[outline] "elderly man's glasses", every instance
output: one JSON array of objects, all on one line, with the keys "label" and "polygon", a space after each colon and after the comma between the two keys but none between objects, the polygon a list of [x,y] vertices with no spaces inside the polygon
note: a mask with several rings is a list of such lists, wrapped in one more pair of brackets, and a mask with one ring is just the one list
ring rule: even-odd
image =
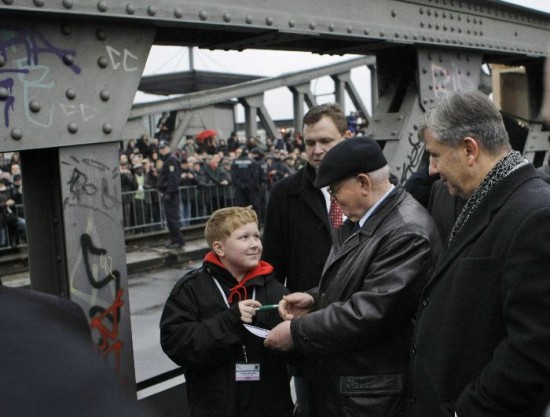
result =
[{"label": "elderly man's glasses", "polygon": [[327,187],[327,191],[331,197],[336,197],[334,196],[338,193],[345,183],[347,181],[353,178],[355,178],[355,176],[353,176],[344,179],[334,185],[329,186]]}]

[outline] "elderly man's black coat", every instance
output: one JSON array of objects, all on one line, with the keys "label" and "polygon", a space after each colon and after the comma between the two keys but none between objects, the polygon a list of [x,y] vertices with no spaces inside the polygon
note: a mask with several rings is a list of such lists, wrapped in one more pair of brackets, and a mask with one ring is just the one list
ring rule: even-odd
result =
[{"label": "elderly man's black coat", "polygon": [[550,384],[550,187],[538,177],[533,166],[529,164],[515,170],[493,188],[439,259],[431,279],[423,291],[411,353],[409,413],[413,417],[433,417],[454,416],[455,411],[459,417],[536,417],[542,415],[542,409],[546,401],[544,391]]}]

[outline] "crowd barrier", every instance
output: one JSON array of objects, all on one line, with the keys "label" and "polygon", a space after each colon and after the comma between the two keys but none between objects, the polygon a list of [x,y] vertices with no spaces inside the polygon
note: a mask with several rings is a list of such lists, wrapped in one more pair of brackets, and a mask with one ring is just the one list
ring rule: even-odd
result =
[{"label": "crowd barrier", "polygon": [[[141,234],[158,231],[167,231],[165,215],[162,206],[162,194],[155,189],[122,192],[123,221],[125,236]],[[217,209],[234,205],[234,190],[231,185],[225,186],[209,185],[207,186],[183,186],[179,188],[180,199],[182,204],[180,206],[180,227],[205,223],[209,216]],[[17,248],[25,248],[27,244],[26,235],[11,236],[6,227],[0,229],[0,253]],[[19,217],[24,220],[23,205],[16,205],[15,209]]]}]

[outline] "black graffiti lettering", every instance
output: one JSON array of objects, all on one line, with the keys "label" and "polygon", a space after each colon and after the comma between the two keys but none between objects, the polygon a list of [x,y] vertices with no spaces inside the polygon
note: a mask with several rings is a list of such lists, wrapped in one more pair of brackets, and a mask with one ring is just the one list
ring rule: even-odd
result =
[{"label": "black graffiti lettering", "polygon": [[96,186],[88,181],[88,176],[76,168],[74,168],[72,175],[70,179],[67,184],[71,185],[69,189],[71,194],[76,200],[80,202],[81,196],[83,194],[89,195],[91,196],[95,194],[97,190]]},{"label": "black graffiti lettering", "polygon": [[104,278],[98,280],[94,276],[90,265],[89,254],[97,256],[106,255],[107,251],[106,249],[96,247],[93,243],[90,234],[82,234],[80,239],[81,243],[84,262],[87,278],[93,288],[99,289],[104,287],[114,280],[116,289],[117,291],[120,287],[120,272],[117,270],[108,272]]}]

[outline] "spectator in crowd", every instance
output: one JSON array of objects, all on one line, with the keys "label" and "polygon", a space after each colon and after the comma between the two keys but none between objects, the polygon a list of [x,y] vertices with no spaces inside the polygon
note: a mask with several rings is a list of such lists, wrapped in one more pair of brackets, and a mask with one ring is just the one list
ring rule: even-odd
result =
[{"label": "spectator in crowd", "polygon": [[296,133],[293,145],[293,150],[297,149],[299,153],[305,152],[306,148],[301,134],[300,133]]},{"label": "spectator in crowd", "polygon": [[21,167],[20,163],[17,163],[15,162],[10,164],[10,174],[12,178],[16,175],[22,175]]},{"label": "spectator in crowd", "polygon": [[210,205],[212,212],[224,206],[227,194],[227,188],[230,183],[230,174],[226,173],[220,166],[220,157],[217,155],[209,155],[203,168],[204,174],[208,181],[210,197]]},{"label": "spectator in crowd", "polygon": [[[147,180],[151,186],[151,190],[157,190],[157,184],[158,172],[153,162],[149,158],[145,158],[142,163],[144,174],[147,178]],[[152,222],[156,224],[155,229],[160,228],[161,214],[161,207],[160,209],[161,202],[159,197],[159,193],[155,191],[151,191],[151,210]]]},{"label": "spectator in crowd", "polygon": [[136,142],[134,139],[130,139],[129,141],[128,139],[127,145],[124,151],[124,152],[129,158],[133,154],[136,148]]},{"label": "spectator in crowd", "polygon": [[[151,191],[153,188],[150,177],[145,172],[143,166],[143,161],[141,161],[133,166],[133,173],[137,186],[137,188],[134,194],[134,203],[135,225],[140,226],[146,225],[152,223],[152,202]],[[143,232],[144,228],[140,231]]]},{"label": "spectator in crowd", "polygon": [[250,136],[246,142],[245,149],[250,153],[254,148],[258,148],[258,143],[255,137],[254,136]]},{"label": "spectator in crowd", "polygon": [[26,224],[24,219],[18,215],[11,182],[6,175],[0,179],[0,246],[3,247],[8,246],[14,247],[18,244],[20,239],[26,235]]},{"label": "spectator in crowd", "polygon": [[14,201],[16,206],[22,206],[23,204],[23,193],[22,178],[21,174],[17,174],[13,176],[12,185],[12,197]]},{"label": "spectator in crowd", "polygon": [[190,166],[189,161],[186,157],[181,160],[181,172],[180,189],[181,199],[180,220],[181,226],[187,226],[190,224],[190,220],[192,216],[192,205],[195,200],[195,191],[194,187],[197,185],[197,181],[195,177],[195,174]]},{"label": "spectator in crowd", "polygon": [[284,162],[286,166],[287,173],[285,176],[293,174],[296,172],[295,164],[295,160],[293,155],[289,155],[284,158]]},{"label": "spectator in crowd", "polygon": [[419,136],[425,143],[430,156],[430,174],[440,174],[451,195],[460,197],[466,201],[428,283],[423,290],[412,347],[408,414],[413,417],[466,416],[541,416],[548,401],[548,388],[550,384],[550,329],[546,320],[550,306],[550,282],[546,273],[550,268],[550,187],[538,176],[534,167],[518,152],[512,150],[501,115],[487,96],[478,91],[460,91],[446,94],[425,115],[419,127]]},{"label": "spectator in crowd", "polygon": [[195,175],[195,179],[197,184],[196,194],[195,195],[196,203],[193,209],[193,217],[198,219],[197,221],[202,221],[206,218],[209,213],[208,208],[210,199],[209,186],[209,180],[205,173],[202,163],[197,160],[197,161],[193,163],[193,171]]},{"label": "spectator in crowd", "polygon": [[273,155],[273,162],[269,169],[268,176],[268,181],[270,188],[277,182],[292,173],[292,170],[288,166],[283,160],[282,157],[283,151],[276,150]]},{"label": "spectator in crowd", "polygon": [[186,153],[187,157],[195,155],[198,151],[198,146],[196,142],[192,139],[187,139],[184,145],[183,146],[182,150]]},{"label": "spectator in crowd", "polygon": [[229,152],[229,148],[227,145],[225,140],[224,139],[220,139],[216,148],[216,152],[219,153],[221,152],[222,155],[220,156],[224,157],[227,156]]},{"label": "spectator in crowd", "polygon": [[149,140],[149,136],[146,134],[142,134],[140,138],[137,140],[136,145],[137,149],[138,149],[140,154],[145,158],[146,158],[150,157],[153,150],[153,148],[150,143]]},{"label": "spectator in crowd", "polygon": [[231,175],[235,193],[235,205],[242,207],[246,207],[251,205],[255,206],[258,200],[258,195],[260,191],[260,166],[256,161],[249,157],[248,152],[246,151],[241,154],[241,156],[233,161],[231,169]]},{"label": "spectator in crowd", "polygon": [[184,239],[180,229],[179,217],[180,211],[180,204],[179,187],[181,176],[181,167],[179,161],[172,153],[168,141],[161,141],[159,145],[159,151],[162,157],[162,166],[159,171],[157,181],[157,188],[162,194],[162,203],[165,215],[167,226],[170,236],[170,242],[166,244],[166,247],[173,249],[181,248],[185,244]]},{"label": "spectator in crowd", "polygon": [[308,291],[290,294],[280,303],[280,311],[285,321],[270,331],[265,341],[266,346],[286,351],[295,350],[309,358],[308,374],[312,388],[310,402],[311,416],[328,417],[344,415],[402,417],[405,409],[409,348],[414,322],[414,316],[422,287],[426,283],[435,262],[441,245],[436,226],[425,208],[401,187],[395,187],[390,181],[390,171],[382,151],[377,142],[370,138],[362,137],[342,141],[328,151],[320,164],[315,183],[317,187],[329,186],[330,199],[337,202],[349,221],[334,232],[333,245],[318,286]]},{"label": "spectator in crowd", "polygon": [[233,131],[232,131],[227,141],[227,144],[229,151],[233,151],[233,152],[240,148],[240,142],[238,138],[236,133]]},{"label": "spectator in crowd", "polygon": [[134,225],[133,212],[133,206],[134,192],[138,187],[136,180],[130,168],[128,157],[126,154],[120,154],[120,169],[121,187],[122,197],[123,219],[124,228],[128,228]]},{"label": "spectator in crowd", "polygon": [[162,347],[165,353],[184,370],[187,388],[190,416],[259,417],[291,417],[293,408],[286,366],[285,357],[263,347],[263,339],[253,334],[248,325],[269,329],[280,321],[276,309],[258,310],[262,305],[266,306],[278,302],[287,291],[272,275],[273,267],[260,259],[262,250],[257,216],[250,208],[230,207],[214,212],[205,226],[205,237],[211,250],[204,258],[203,267],[187,274],[175,285],[165,305],[160,322]]},{"label": "spectator in crowd", "polygon": [[[288,176],[274,185],[270,192],[267,208],[264,233],[264,259],[274,266],[277,279],[286,285],[291,292],[305,291],[317,286],[321,277],[322,269],[330,250],[332,241],[331,236],[333,228],[329,219],[331,205],[334,219],[339,214],[337,205],[332,205],[326,188],[318,189],[314,186],[317,170],[326,153],[339,142],[350,136],[345,115],[337,104],[329,103],[313,107],[303,116],[302,129],[304,135],[308,164],[293,174]],[[299,363],[292,371],[295,378],[297,398],[297,406],[301,416],[309,416],[307,386],[302,380],[303,368]],[[344,219],[340,216],[340,222]]]}]

